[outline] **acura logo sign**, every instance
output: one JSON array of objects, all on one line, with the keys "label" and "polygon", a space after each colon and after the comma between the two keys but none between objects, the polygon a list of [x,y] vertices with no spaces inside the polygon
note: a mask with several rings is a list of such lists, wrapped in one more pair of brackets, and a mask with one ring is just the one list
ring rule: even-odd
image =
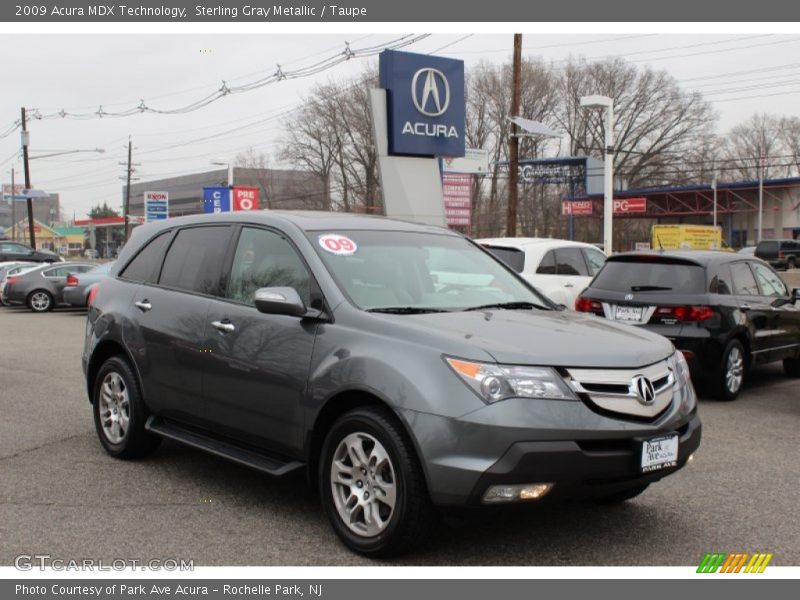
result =
[{"label": "acura logo sign", "polygon": [[636,394],[637,400],[642,404],[646,406],[652,405],[655,401],[655,389],[651,380],[643,376],[640,375],[633,378],[632,385],[633,390]]},{"label": "acura logo sign", "polygon": [[[444,74],[439,70],[431,68],[424,68],[418,70],[413,76],[411,84],[411,94],[414,105],[418,112],[429,117],[439,117],[447,111],[450,101],[450,90],[448,81]],[[419,85],[420,78],[423,78],[423,83]]]}]

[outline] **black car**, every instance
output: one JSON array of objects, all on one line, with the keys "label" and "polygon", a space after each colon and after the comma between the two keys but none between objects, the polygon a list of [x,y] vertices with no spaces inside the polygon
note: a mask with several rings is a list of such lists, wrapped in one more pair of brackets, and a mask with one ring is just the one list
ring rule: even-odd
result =
[{"label": "black car", "polygon": [[794,269],[800,262],[800,240],[780,239],[782,240],[767,240],[759,242],[755,251],[755,256],[767,262],[777,269]]},{"label": "black car", "polygon": [[703,383],[709,392],[722,400],[733,400],[738,395],[748,369],[751,365],[782,360],[787,376],[800,377],[800,288],[790,291],[777,273],[766,262],[738,254],[710,251],[664,251],[643,253],[625,253],[611,257],[589,286],[577,299],[575,309],[658,333],[670,339],[686,358],[695,383]]},{"label": "black car", "polygon": [[35,250],[29,246],[18,242],[8,241],[0,241],[0,262],[13,261],[47,262],[50,263],[64,260],[56,254],[46,250]]}]

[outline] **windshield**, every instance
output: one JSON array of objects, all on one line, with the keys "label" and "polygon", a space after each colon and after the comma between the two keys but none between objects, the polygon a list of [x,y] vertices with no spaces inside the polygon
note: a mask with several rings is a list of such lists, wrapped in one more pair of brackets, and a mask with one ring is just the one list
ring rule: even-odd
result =
[{"label": "windshield", "polygon": [[307,233],[313,244],[342,289],[357,306],[365,310],[403,308],[408,313],[440,310],[457,311],[492,305],[514,303],[507,308],[527,308],[538,307],[550,309],[551,305],[512,274],[494,258],[463,238],[456,236],[414,232],[374,231],[328,231]]}]

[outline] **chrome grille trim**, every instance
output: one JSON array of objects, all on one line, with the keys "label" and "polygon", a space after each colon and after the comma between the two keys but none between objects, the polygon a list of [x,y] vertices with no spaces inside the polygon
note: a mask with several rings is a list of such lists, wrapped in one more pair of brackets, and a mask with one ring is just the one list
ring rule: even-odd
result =
[{"label": "chrome grille trim", "polygon": [[[668,408],[672,401],[675,391],[676,377],[668,361],[666,360],[645,367],[633,369],[596,369],[568,368],[568,383],[578,394],[584,394],[598,407],[607,411],[640,418],[654,418]],[[655,388],[655,401],[649,405],[642,404],[638,398],[633,381],[636,376],[644,376],[654,383],[660,383]],[[611,386],[615,387],[621,391],[608,391]],[[622,387],[627,390],[623,394]]]}]

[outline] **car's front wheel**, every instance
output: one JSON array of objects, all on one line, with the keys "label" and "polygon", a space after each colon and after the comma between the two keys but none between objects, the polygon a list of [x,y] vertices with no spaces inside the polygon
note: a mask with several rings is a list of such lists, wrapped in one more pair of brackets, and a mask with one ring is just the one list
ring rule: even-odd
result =
[{"label": "car's front wheel", "polygon": [[100,368],[94,382],[93,405],[95,428],[101,443],[107,452],[116,458],[127,459],[141,458],[151,453],[159,446],[161,438],[146,431],[144,426],[148,414],[139,391],[135,375],[128,361],[123,356],[112,356]]},{"label": "car's front wheel", "polygon": [[28,307],[34,312],[40,313],[52,310],[54,304],[54,300],[51,294],[45,290],[36,290],[29,294],[27,301]]},{"label": "car's front wheel", "polygon": [[325,511],[336,532],[346,545],[354,551],[370,556],[390,556],[407,552],[420,544],[431,530],[435,520],[423,474],[412,445],[394,416],[387,410],[365,406],[346,413],[334,423],[323,444],[319,469],[319,486]]}]

